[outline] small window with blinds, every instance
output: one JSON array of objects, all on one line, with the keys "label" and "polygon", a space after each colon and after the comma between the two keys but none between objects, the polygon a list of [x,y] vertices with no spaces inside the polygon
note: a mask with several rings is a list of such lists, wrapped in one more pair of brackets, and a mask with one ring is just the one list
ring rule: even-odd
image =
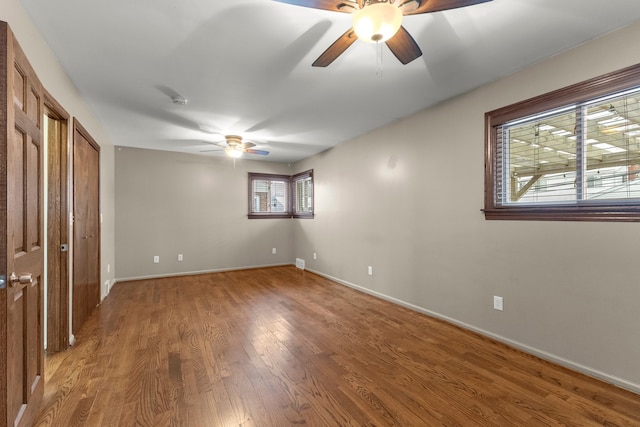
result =
[{"label": "small window with blinds", "polygon": [[308,218],[313,218],[313,171],[310,170],[293,176],[269,174],[249,173],[249,218],[253,219],[260,218],[289,218],[293,217]]},{"label": "small window with blinds", "polygon": [[623,70],[487,113],[485,117],[487,130],[485,169],[485,218],[490,219],[610,220],[640,221],[640,65]]},{"label": "small window with blinds", "polygon": [[308,218],[313,217],[314,213],[313,208],[313,169],[305,172],[292,176],[293,200],[293,217]]}]

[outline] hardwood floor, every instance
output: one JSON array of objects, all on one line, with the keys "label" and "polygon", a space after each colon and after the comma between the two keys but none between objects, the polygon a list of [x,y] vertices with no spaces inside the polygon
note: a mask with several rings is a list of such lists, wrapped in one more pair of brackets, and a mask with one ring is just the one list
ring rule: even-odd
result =
[{"label": "hardwood floor", "polygon": [[47,358],[44,404],[36,426],[361,426],[555,426],[640,426],[640,396],[553,365],[483,337],[291,267],[263,269],[119,283],[78,334],[75,347]]}]

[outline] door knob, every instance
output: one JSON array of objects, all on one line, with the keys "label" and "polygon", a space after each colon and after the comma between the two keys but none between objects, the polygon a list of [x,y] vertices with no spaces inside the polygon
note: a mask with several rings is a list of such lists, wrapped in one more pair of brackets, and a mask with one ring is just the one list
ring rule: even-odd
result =
[{"label": "door knob", "polygon": [[13,272],[10,277],[10,282],[12,287],[14,287],[18,285],[19,284],[31,284],[33,281],[32,275],[31,273],[27,273],[16,276],[15,272]]}]

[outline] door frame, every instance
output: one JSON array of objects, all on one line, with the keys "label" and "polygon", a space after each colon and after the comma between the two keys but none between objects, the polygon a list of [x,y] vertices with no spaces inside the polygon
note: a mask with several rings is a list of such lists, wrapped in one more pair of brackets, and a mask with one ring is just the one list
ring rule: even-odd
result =
[{"label": "door frame", "polygon": [[[69,237],[70,212],[69,205],[70,172],[69,167],[69,125],[70,115],[55,99],[48,91],[44,89],[45,116],[61,123],[55,139],[47,137],[47,160],[48,166],[46,191],[48,196],[47,213],[47,263],[46,267],[47,287],[47,326],[46,330],[47,344],[46,352],[50,354],[64,350],[68,348],[70,331],[69,322],[70,282],[69,271],[69,250],[70,246]],[[62,251],[62,245],[66,245],[66,250]]]},{"label": "door frame", "polygon": [[[7,341],[7,283],[7,244],[0,244],[0,396],[4,396],[4,401],[0,403],[0,424],[8,422],[7,405],[7,358],[8,354]],[[4,23],[0,21],[0,82],[8,82],[7,68],[8,52],[8,31]],[[7,143],[0,143],[0,206],[7,207],[8,195],[6,169],[2,164],[7,157]],[[8,90],[7,85],[0,84],[0,114],[8,114]],[[7,221],[7,212],[5,208],[0,208],[0,238],[7,238],[5,225]],[[4,140],[9,131],[6,120],[0,120],[0,140]]]}]

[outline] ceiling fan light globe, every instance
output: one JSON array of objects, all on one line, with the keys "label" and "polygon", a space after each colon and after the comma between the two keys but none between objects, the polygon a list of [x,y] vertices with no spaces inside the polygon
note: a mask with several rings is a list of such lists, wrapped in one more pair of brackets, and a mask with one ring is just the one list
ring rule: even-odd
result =
[{"label": "ceiling fan light globe", "polygon": [[229,149],[224,150],[229,157],[238,158],[242,157],[243,153],[242,150],[229,148]]},{"label": "ceiling fan light globe", "polygon": [[402,13],[399,8],[392,4],[387,2],[374,2],[353,13],[353,29],[359,39],[369,43],[384,42],[388,40],[396,34],[402,24]]}]

